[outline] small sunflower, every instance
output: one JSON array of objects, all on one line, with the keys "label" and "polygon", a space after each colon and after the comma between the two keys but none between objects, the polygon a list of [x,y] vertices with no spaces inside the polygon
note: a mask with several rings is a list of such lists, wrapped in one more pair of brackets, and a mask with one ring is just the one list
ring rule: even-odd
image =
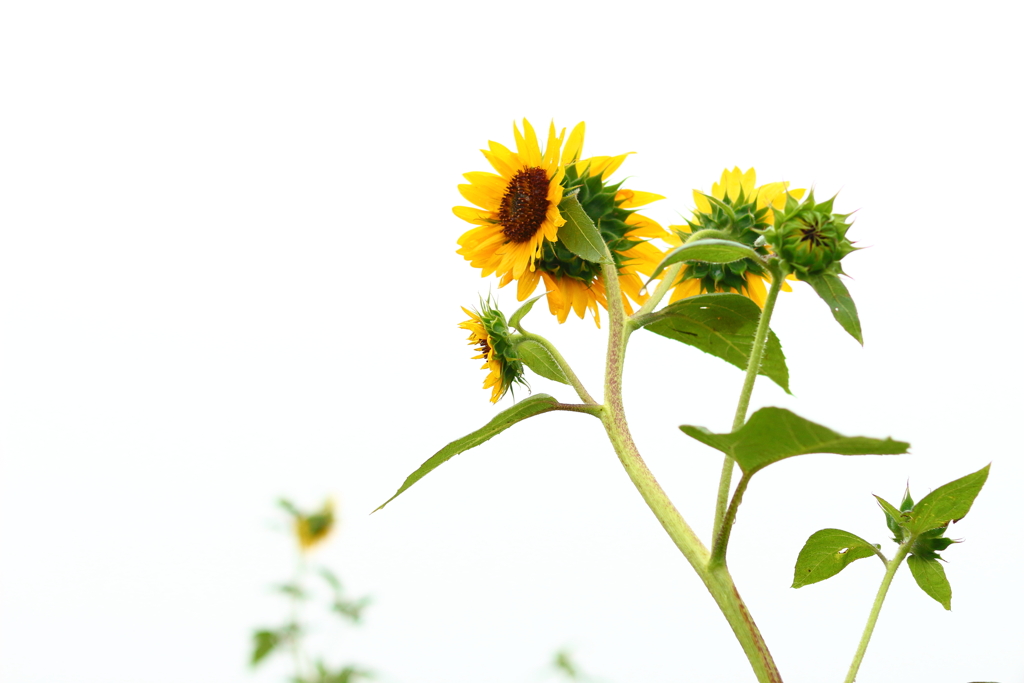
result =
[{"label": "small sunflower", "polygon": [[[571,131],[560,159],[565,172],[561,181],[567,191],[575,191],[584,210],[594,222],[609,248],[619,272],[619,281],[626,310],[632,314],[631,301],[642,303],[648,298],[642,292],[644,285],[640,275],[651,275],[663,256],[661,252],[646,240],[665,236],[665,232],[658,223],[635,212],[636,208],[664,198],[660,195],[620,188],[622,183],[610,184],[606,182],[630,153],[610,157],[606,156],[581,159],[586,124],[580,123]],[[582,319],[589,309],[599,325],[600,321],[599,306],[607,309],[607,296],[599,265],[578,257],[556,240],[545,240],[534,268],[519,275],[508,271],[501,276],[500,286],[505,286],[517,279],[517,297],[521,302],[532,294],[542,279],[546,288],[549,309],[562,324],[573,311]]]},{"label": "small sunflower", "polygon": [[303,551],[308,551],[325,539],[330,533],[335,523],[334,504],[329,498],[319,510],[308,515],[297,511],[295,512],[294,527],[296,536]]},{"label": "small sunflower", "polygon": [[484,389],[492,389],[491,402],[495,403],[516,383],[525,385],[523,364],[516,356],[514,343],[504,315],[487,301],[482,301],[480,312],[462,309],[471,318],[458,326],[470,332],[469,343],[479,352],[473,359],[484,359],[486,363],[480,368],[489,370],[483,384]]},{"label": "small sunflower", "polygon": [[545,241],[556,241],[558,228],[565,222],[557,208],[563,197],[562,182],[564,171],[560,163],[561,140],[551,123],[546,147],[541,151],[536,133],[530,123],[524,118],[522,133],[514,123],[515,153],[497,142],[489,141],[489,150],[481,150],[497,173],[475,172],[464,174],[469,183],[459,185],[460,194],[478,208],[460,206],[452,208],[455,215],[476,226],[459,237],[459,253],[475,267],[481,268],[483,277],[493,274],[518,278],[534,269],[536,260],[540,257]]},{"label": "small sunflower", "polygon": [[[705,229],[715,229],[732,234],[732,239],[753,247],[759,254],[768,255],[768,248],[755,245],[762,232],[774,224],[774,209],[784,209],[788,196],[798,199],[804,195],[804,189],[788,190],[789,182],[775,182],[756,187],[756,171],[752,168],[743,173],[737,166],[732,171],[724,169],[719,182],[713,184],[710,197],[697,190],[693,191],[696,208],[687,225],[671,225],[668,240],[674,246],[680,246],[688,233]],[[765,282],[772,278],[762,265],[749,258],[726,264],[715,264],[693,261],[687,263],[673,289],[671,302],[706,292],[733,292],[745,295],[762,307],[767,297]],[[783,291],[792,291],[786,282],[782,286]]]}]

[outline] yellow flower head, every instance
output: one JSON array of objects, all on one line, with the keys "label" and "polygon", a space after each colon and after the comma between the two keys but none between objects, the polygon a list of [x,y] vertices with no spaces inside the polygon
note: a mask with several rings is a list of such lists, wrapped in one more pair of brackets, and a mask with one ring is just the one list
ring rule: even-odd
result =
[{"label": "yellow flower head", "polygon": [[291,508],[294,518],[294,530],[300,546],[303,551],[308,551],[327,538],[333,528],[335,520],[334,511],[334,503],[329,498],[319,510],[308,515]]},{"label": "yellow flower head", "polygon": [[[662,253],[647,240],[665,236],[665,232],[658,223],[635,212],[636,208],[661,199],[660,195],[621,188],[621,183],[611,184],[606,181],[619,167],[628,155],[581,158],[586,124],[580,123],[571,131],[560,159],[565,172],[561,181],[567,191],[575,191],[584,210],[599,229],[618,267],[620,285],[626,310],[632,312],[631,300],[640,304],[647,299],[640,274],[650,275],[659,263]],[[509,271],[501,276],[500,286],[508,285],[512,280],[517,280],[517,298],[521,301],[531,296],[542,279],[545,285],[549,309],[562,323],[572,311],[582,319],[588,310],[593,314],[596,324],[600,322],[599,306],[607,309],[607,296],[599,265],[578,257],[556,240],[546,240],[533,268],[518,275]]]},{"label": "yellow flower head", "polygon": [[565,172],[560,163],[562,137],[558,136],[552,122],[545,148],[541,150],[535,131],[525,118],[522,132],[514,124],[515,152],[496,142],[489,142],[489,149],[481,151],[497,173],[475,172],[464,174],[469,183],[459,185],[460,194],[478,208],[459,206],[453,208],[455,215],[476,226],[460,236],[458,252],[475,267],[481,268],[483,277],[494,274],[516,278],[533,269],[545,241],[556,241],[558,228],[565,222],[557,208],[563,197],[562,179]]},{"label": "yellow flower head", "polygon": [[[789,182],[775,182],[757,187],[754,168],[743,172],[736,166],[733,170],[724,170],[719,182],[713,184],[710,196],[694,189],[693,194],[696,207],[687,225],[671,225],[668,241],[678,247],[688,233],[706,229],[712,229],[730,233],[732,239],[753,247],[760,253],[767,255],[767,248],[754,245],[763,232],[774,223],[773,209],[784,209],[788,196],[798,199],[804,195],[804,189],[788,190]],[[727,264],[714,264],[690,261],[681,271],[671,297],[673,301],[697,295],[703,292],[732,292],[744,294],[763,307],[767,295],[765,280],[770,281],[770,276],[765,268],[750,258]],[[791,287],[784,283],[782,289],[791,292]]]},{"label": "yellow flower head", "polygon": [[470,332],[469,343],[479,353],[472,358],[486,360],[481,369],[487,369],[488,373],[483,384],[483,389],[491,389],[491,402],[495,403],[516,383],[525,385],[523,364],[516,356],[514,343],[504,315],[497,309],[491,306],[489,301],[482,301],[480,312],[462,309],[471,318],[458,326]]}]

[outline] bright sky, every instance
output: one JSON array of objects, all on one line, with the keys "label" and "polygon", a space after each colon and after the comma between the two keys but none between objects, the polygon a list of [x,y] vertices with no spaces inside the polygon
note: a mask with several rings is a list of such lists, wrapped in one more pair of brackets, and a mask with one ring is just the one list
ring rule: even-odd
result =
[{"label": "bright sky", "polygon": [[[762,380],[751,406],[781,405],[844,433],[905,439],[914,449],[904,457],[807,456],[776,465],[754,479],[739,516],[729,559],[737,582],[788,683],[842,680],[883,571],[869,558],[823,584],[789,589],[796,554],[812,531],[837,526],[894,549],[871,493],[897,500],[908,480],[915,496],[993,462],[991,479],[945,555],[954,598],[948,613],[918,589],[905,569],[895,578],[860,680],[1024,681],[1019,496],[1024,475],[1019,439],[1020,339],[1021,45],[1010,3],[700,3],[699,9],[646,2],[386,3],[204,2],[8,3],[0,14],[0,544],[0,676],[11,683],[267,683],[284,680],[285,661],[253,674],[246,666],[252,629],[286,619],[286,605],[268,587],[288,578],[293,561],[274,500],[285,495],[308,507],[333,494],[341,505],[341,530],[314,559],[334,567],[354,595],[372,595],[365,625],[329,642],[332,661],[354,661],[376,670],[385,683],[526,683],[543,680],[554,651],[570,646],[582,668],[607,683],[754,680],[723,618],[632,487],[596,422],[577,415],[544,414],[447,463],[379,514],[369,516],[425,458],[495,415],[478,366],[457,325],[482,292],[512,311],[515,294],[483,279],[454,252],[465,224],[451,214],[462,173],[487,169],[479,150],[490,139],[512,145],[512,120],[526,116],[539,126],[587,123],[587,154],[635,152],[620,171],[630,187],[668,196],[645,213],[667,225],[692,209],[691,189],[707,190],[725,167],[756,167],[762,182],[786,179],[859,212],[850,237],[866,248],[846,261],[865,332],[864,349],[846,336],[806,285],[782,296],[773,325],[789,359],[793,397]],[[652,334],[637,334],[626,367],[626,403],[638,446],[687,519],[707,540],[720,458],[675,429],[684,422],[727,431],[743,374],[722,362]],[[539,305],[530,321],[561,349],[593,392],[600,387],[604,338],[589,320],[557,325]],[[569,389],[537,378],[533,389],[569,399]]]}]

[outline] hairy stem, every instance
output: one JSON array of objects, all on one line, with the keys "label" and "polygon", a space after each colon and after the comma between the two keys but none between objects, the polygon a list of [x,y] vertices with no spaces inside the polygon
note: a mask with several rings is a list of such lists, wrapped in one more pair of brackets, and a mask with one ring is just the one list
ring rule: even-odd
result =
[{"label": "hairy stem", "polygon": [[904,542],[892,559],[888,562],[886,572],[878,591],[862,636],[846,677],[844,683],[853,683],[865,654],[887,592],[898,568],[908,553],[911,546],[910,542]]},{"label": "hairy stem", "polygon": [[[768,336],[770,320],[784,277],[779,268],[775,266],[770,268],[772,275],[772,281],[756,330],[745,376],[733,422],[732,431],[740,429],[745,422],[750,400],[755,382],[760,369]],[[717,539],[721,533],[729,500],[734,463],[732,459],[726,456],[723,463],[717,495],[712,537]],[[723,556],[726,548],[722,547]]]},{"label": "hairy stem", "polygon": [[726,618],[749,661],[759,683],[781,683],[782,679],[763,639],[740,596],[726,568],[722,566],[713,569],[709,565],[710,554],[676,508],[644,462],[633,441],[627,424],[622,398],[622,376],[629,329],[625,323],[625,316],[615,265],[604,265],[603,270],[610,317],[605,386],[605,409],[602,420],[617,456],[634,485],[677,547],[699,576]]},{"label": "hairy stem", "polygon": [[578,396],[583,402],[588,404],[599,405],[597,401],[590,395],[569,364],[554,345],[545,338],[535,334],[524,332],[518,336],[525,340],[530,340],[539,343],[549,352],[556,362],[570,384],[576,391]]}]

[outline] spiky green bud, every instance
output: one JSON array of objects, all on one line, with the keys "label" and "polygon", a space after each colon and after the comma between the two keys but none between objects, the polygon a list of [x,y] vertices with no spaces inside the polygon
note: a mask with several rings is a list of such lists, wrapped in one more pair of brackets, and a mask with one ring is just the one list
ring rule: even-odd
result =
[{"label": "spiky green bud", "polygon": [[857,248],[845,237],[850,225],[847,221],[850,214],[833,214],[834,197],[817,204],[812,191],[805,200],[800,203],[790,195],[783,210],[774,209],[774,225],[763,232],[766,241],[775,253],[800,280],[813,275],[842,273],[840,260]]}]

